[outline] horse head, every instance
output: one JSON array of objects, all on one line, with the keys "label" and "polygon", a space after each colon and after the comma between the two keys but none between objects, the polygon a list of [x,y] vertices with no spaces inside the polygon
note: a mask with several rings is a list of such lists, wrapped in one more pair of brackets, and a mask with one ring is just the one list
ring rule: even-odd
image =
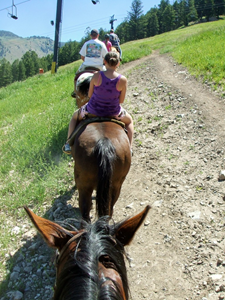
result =
[{"label": "horse head", "polygon": [[76,76],[74,80],[75,80],[75,87],[76,101],[78,108],[85,104],[89,101],[88,95],[89,85],[90,87],[90,82],[92,78],[94,73],[86,72],[82,73],[81,73]]},{"label": "horse head", "polygon": [[63,299],[67,300],[72,299],[86,300],[90,299],[94,300],[103,299],[126,300],[129,298],[126,268],[124,258],[125,251],[123,247],[130,243],[134,236],[137,230],[143,222],[151,206],[147,206],[142,212],[135,216],[112,225],[108,223],[110,219],[108,216],[102,217],[92,224],[81,221],[81,229],[68,230],[61,226],[53,222],[40,217],[33,213],[28,207],[24,207],[29,217],[37,229],[50,247],[58,249],[58,256],[56,262],[57,274],[54,299]]}]

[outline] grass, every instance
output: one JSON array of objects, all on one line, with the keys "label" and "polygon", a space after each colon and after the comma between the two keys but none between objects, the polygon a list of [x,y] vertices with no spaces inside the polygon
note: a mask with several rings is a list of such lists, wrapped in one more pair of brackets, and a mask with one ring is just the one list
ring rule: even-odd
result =
[{"label": "grass", "polygon": [[173,53],[174,58],[185,66],[187,66],[190,72],[197,77],[203,77],[203,79],[214,83],[216,89],[220,85],[224,86],[225,80],[225,63],[224,58],[225,54],[225,50],[224,46],[222,42],[225,38],[225,26],[223,25],[216,29],[212,29],[195,35],[188,38],[175,49]]},{"label": "grass", "polygon": [[[0,113],[2,117],[0,122],[1,156],[0,170],[1,202],[0,224],[1,232],[0,243],[1,249],[6,249],[10,236],[4,226],[5,217],[13,216],[18,219],[24,211],[20,209],[23,205],[31,204],[35,206],[40,206],[45,201],[52,201],[54,196],[67,190],[67,186],[64,181],[69,181],[73,180],[72,173],[70,179],[66,169],[69,157],[62,155],[61,148],[67,135],[67,126],[75,106],[73,98],[69,97],[73,87],[74,68],[65,68],[60,70],[57,74],[53,76],[49,74],[39,75],[22,82],[13,84],[0,90]],[[4,251],[1,251],[2,256]]]},{"label": "grass", "polygon": [[[53,75],[47,73],[30,78],[23,82],[16,82],[0,90],[0,139],[1,143],[0,152],[0,228],[1,232],[0,239],[0,273],[3,274],[1,278],[5,279],[8,269],[3,263],[8,252],[8,246],[12,238],[10,234],[13,224],[20,223],[25,216],[22,205],[31,205],[34,211],[40,210],[44,202],[51,204],[56,196],[67,192],[70,184],[74,182],[72,169],[68,173],[68,165],[70,158],[62,153],[61,148],[65,141],[69,121],[75,108],[75,101],[70,95],[73,89],[73,80],[75,72],[81,63],[80,60],[60,68],[57,73]],[[221,21],[206,23],[192,26],[145,39],[122,44],[123,56],[122,64],[151,54],[153,50],[159,49],[161,53],[171,53],[178,62],[183,64],[195,75],[211,82],[215,83],[215,88],[219,86],[225,92],[224,82],[225,74],[224,52],[225,22]],[[0,296],[2,295],[4,286],[0,284]],[[160,120],[161,118],[157,116],[153,120]],[[137,141],[140,147],[143,141]],[[133,114],[138,113],[134,108]],[[153,98],[157,97],[150,92]],[[164,109],[170,109],[169,105]]]},{"label": "grass", "polygon": [[129,42],[123,45],[122,46],[123,58],[122,62],[125,63],[132,61],[151,54],[152,53],[152,49],[153,48],[149,47],[149,39],[145,40],[140,40],[141,42],[138,41],[134,42]]},{"label": "grass", "polygon": [[[145,39],[127,43],[125,49],[129,46],[131,47],[131,43],[135,43],[135,49],[140,49],[143,44],[143,48],[147,45],[153,50],[160,50],[161,54],[170,52],[177,62],[188,68],[189,72],[199,78],[202,78],[202,82],[206,80],[213,84],[215,89],[219,87],[225,97],[225,63],[224,59],[225,53],[224,41],[225,37],[225,20],[220,20],[214,22],[204,23],[183,28]],[[125,50],[124,52],[123,51],[125,57]]]}]

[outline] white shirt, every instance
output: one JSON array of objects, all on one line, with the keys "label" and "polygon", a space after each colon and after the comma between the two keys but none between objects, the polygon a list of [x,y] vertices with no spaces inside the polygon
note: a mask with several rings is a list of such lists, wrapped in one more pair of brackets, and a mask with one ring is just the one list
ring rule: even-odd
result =
[{"label": "white shirt", "polygon": [[92,39],[86,42],[85,42],[81,49],[79,53],[80,55],[85,57],[83,64],[89,66],[99,66],[103,65],[103,60],[105,56],[108,52],[105,44],[99,40],[97,39]]}]

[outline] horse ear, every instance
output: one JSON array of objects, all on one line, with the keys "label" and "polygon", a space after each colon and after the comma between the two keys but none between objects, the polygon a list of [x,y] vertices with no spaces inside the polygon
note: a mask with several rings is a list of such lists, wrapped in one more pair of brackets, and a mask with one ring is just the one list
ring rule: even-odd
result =
[{"label": "horse ear", "polygon": [[147,214],[151,207],[150,206],[146,206],[144,210],[142,212],[135,216],[125,220],[117,224],[115,229],[116,231],[116,238],[125,246],[129,244],[132,240],[136,232],[144,220]]},{"label": "horse ear", "polygon": [[38,216],[34,213],[26,206],[24,206],[24,208],[32,222],[36,228],[41,234],[49,246],[53,248],[57,248],[60,251],[67,242],[72,237],[78,232],[65,230],[64,228],[57,224],[53,222]]}]

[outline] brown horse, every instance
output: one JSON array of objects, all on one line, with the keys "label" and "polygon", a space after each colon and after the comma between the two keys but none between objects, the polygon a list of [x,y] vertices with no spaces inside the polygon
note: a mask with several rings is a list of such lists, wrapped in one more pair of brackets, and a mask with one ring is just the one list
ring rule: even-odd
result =
[{"label": "brown horse", "polygon": [[119,197],[122,185],[130,168],[131,162],[131,153],[129,141],[126,132],[118,123],[107,121],[90,123],[82,127],[75,137],[74,141],[70,142],[73,157],[75,162],[74,171],[75,182],[79,193],[79,207],[83,218],[89,221],[90,219],[89,215],[92,204],[92,194],[95,189],[96,191],[96,211],[98,216],[102,216],[107,215],[112,216],[113,212],[113,207]]},{"label": "brown horse", "polygon": [[116,52],[121,56],[119,49],[116,47],[112,46],[111,48],[111,52]]},{"label": "brown horse", "polygon": [[57,224],[37,216],[29,208],[25,207],[27,214],[37,229],[50,247],[57,248],[59,253],[56,260],[56,266],[57,272],[55,289],[53,299],[58,300],[62,299],[67,300],[101,300],[105,299],[112,300],[129,300],[129,292],[126,268],[124,258],[125,251],[123,247],[130,243],[136,232],[144,220],[150,208],[148,205],[142,212],[135,216],[124,221],[109,226],[109,217],[103,217],[98,220],[92,225],[83,221],[81,225],[82,229],[79,230],[70,226],[70,231]]}]

